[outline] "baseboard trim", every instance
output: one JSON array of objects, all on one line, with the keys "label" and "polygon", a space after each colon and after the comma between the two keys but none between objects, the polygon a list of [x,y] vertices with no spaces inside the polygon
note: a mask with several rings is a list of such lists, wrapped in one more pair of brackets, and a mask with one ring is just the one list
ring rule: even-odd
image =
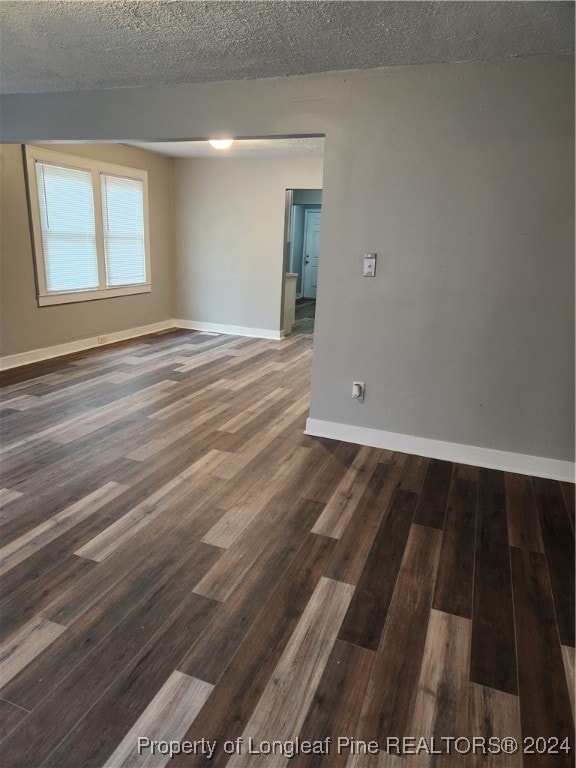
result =
[{"label": "baseboard trim", "polygon": [[239,336],[251,337],[275,340],[281,340],[284,336],[284,332],[275,330],[250,327],[237,326],[199,321],[194,321],[177,319],[172,322],[177,327],[192,330],[211,332]]},{"label": "baseboard trim", "polygon": [[312,418],[307,418],[305,433],[312,436],[329,438],[433,458],[516,473],[570,482],[574,482],[575,466],[573,462],[534,456],[486,448],[434,440],[425,438]]},{"label": "baseboard trim", "polygon": [[98,343],[98,336],[72,341],[66,343],[6,356],[0,358],[0,370],[7,370],[25,365],[43,361],[98,347],[104,347],[110,344],[175,328],[175,322],[172,319],[160,322],[116,332],[105,333],[106,343]]},{"label": "baseboard trim", "polygon": [[275,340],[280,340],[284,338],[284,332],[265,329],[174,319],[170,319],[160,322],[116,332],[106,333],[106,343],[99,343],[98,336],[71,341],[61,344],[6,356],[0,358],[0,371],[6,370],[99,347],[104,347],[110,344],[135,338],[154,333],[177,328]]}]

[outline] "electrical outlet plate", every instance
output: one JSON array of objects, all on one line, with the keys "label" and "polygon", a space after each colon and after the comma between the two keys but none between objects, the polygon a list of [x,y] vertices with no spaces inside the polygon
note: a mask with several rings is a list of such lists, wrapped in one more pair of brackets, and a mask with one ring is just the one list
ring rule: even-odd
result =
[{"label": "electrical outlet plate", "polygon": [[365,394],[365,382],[354,381],[352,387],[352,395],[353,399],[360,400],[364,400]]},{"label": "electrical outlet plate", "polygon": [[377,253],[368,253],[364,255],[363,266],[363,277],[375,277]]}]

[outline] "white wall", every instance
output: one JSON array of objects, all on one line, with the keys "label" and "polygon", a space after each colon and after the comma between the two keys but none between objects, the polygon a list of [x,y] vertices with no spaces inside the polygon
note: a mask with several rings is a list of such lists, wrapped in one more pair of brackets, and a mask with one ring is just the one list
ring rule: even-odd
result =
[{"label": "white wall", "polygon": [[[2,135],[8,142],[38,138],[202,138],[220,131],[239,136],[325,133],[323,220],[312,390],[312,416],[320,420],[570,461],[574,456],[574,65],[572,56],[539,56],[502,62],[402,67],[260,81],[103,91],[98,93],[6,96],[2,98]],[[376,279],[360,278],[360,257],[366,250],[380,253]],[[357,377],[367,381],[366,403],[352,402],[350,384]]]},{"label": "white wall", "polygon": [[280,330],[280,305],[283,282],[283,253],[285,190],[294,187],[318,188],[322,186],[322,158],[262,159],[222,159],[175,160],[174,184],[176,247],[176,317],[193,323],[209,323],[276,332]]}]

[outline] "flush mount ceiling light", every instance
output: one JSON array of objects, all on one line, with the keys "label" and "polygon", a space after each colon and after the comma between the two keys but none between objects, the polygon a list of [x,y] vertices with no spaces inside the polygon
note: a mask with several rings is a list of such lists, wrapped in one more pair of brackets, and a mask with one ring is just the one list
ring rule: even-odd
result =
[{"label": "flush mount ceiling light", "polygon": [[232,139],[210,139],[209,144],[214,148],[220,150],[225,150],[229,148],[232,144],[234,140]]}]

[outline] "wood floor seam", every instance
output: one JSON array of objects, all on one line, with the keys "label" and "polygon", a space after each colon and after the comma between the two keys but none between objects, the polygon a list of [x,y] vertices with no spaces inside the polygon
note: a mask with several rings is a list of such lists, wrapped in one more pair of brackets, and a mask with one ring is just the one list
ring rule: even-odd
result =
[{"label": "wood floor seam", "polygon": [[0,701],[6,702],[12,706],[17,708],[28,714],[30,713],[30,710],[26,709],[3,697],[0,697]]}]

